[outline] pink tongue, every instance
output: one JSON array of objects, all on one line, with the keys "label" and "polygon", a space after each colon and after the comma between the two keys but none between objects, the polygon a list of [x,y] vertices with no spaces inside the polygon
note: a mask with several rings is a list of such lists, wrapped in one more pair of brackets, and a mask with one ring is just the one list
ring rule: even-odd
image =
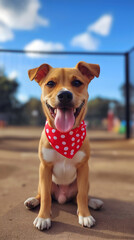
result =
[{"label": "pink tongue", "polygon": [[71,130],[74,124],[75,120],[74,113],[73,114],[73,109],[70,109],[65,111],[61,109],[57,108],[57,110],[55,120],[55,125],[57,130],[61,132],[67,132]]}]

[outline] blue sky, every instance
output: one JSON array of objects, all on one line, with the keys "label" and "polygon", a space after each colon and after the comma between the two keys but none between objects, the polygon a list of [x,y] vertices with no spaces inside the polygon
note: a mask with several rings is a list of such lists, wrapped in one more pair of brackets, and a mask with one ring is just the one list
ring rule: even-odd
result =
[{"label": "blue sky", "polygon": [[[134,46],[134,0],[116,0],[111,1],[101,0],[88,1],[70,0],[67,1],[63,0],[25,0],[21,1],[17,0],[1,0],[0,5],[0,48],[9,49],[51,50],[80,51],[111,51],[125,52]],[[35,67],[45,62],[48,63],[54,67],[74,67],[76,63],[82,60],[91,63],[96,63],[100,64],[101,70],[100,78],[92,81],[89,87],[89,92],[90,98],[94,98],[98,96],[117,99],[122,101],[121,94],[119,88],[123,84],[125,79],[124,72],[124,61],[123,57],[72,56],[55,56],[23,55],[0,54],[0,65],[4,67],[6,74],[10,77],[11,81],[16,76],[20,85],[17,96],[21,101],[26,101],[31,97],[35,97],[39,98],[41,91],[37,84],[28,80],[27,74],[27,70]]]}]

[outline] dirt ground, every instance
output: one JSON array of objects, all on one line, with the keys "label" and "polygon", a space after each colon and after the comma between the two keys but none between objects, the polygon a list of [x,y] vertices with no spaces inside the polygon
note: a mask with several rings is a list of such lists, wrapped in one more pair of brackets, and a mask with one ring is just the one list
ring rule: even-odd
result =
[{"label": "dirt ground", "polygon": [[134,239],[134,140],[126,140],[122,137],[118,137],[117,135],[99,131],[97,132],[92,131],[88,132],[91,141],[90,178],[91,183],[90,192],[91,196],[102,199],[104,202],[104,206],[102,210],[98,211],[91,210],[91,213],[96,220],[96,225],[91,229],[81,227],[78,223],[76,214],[77,208],[73,203],[68,203],[63,205],[59,205],[55,201],[52,206],[52,228],[48,231],[41,232],[34,228],[32,223],[38,212],[38,208],[32,211],[26,210],[23,203],[28,197],[35,195],[38,183],[38,170],[39,162],[37,152],[41,128],[28,128],[24,127],[20,128],[14,128],[8,127],[4,129],[0,129],[0,214],[0,240],[32,240],[41,239],[61,240],[90,239],[106,239],[129,240]]}]

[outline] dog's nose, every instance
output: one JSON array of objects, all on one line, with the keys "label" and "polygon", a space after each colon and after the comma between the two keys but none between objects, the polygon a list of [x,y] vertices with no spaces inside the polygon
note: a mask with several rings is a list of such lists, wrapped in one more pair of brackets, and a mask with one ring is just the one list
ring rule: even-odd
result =
[{"label": "dog's nose", "polygon": [[60,91],[58,95],[58,98],[60,102],[64,104],[67,103],[71,102],[71,101],[73,98],[73,94],[69,91]]}]

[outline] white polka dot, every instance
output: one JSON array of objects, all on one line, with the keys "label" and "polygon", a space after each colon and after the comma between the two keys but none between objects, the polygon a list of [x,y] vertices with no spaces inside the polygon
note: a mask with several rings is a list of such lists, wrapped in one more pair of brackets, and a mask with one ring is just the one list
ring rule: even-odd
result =
[{"label": "white polka dot", "polygon": [[64,150],[67,151],[68,149],[68,147],[64,147]]},{"label": "white polka dot", "polygon": [[82,131],[86,130],[84,129],[86,128],[81,128]]},{"label": "white polka dot", "polygon": [[73,155],[74,153],[75,152],[71,152],[70,155]]},{"label": "white polka dot", "polygon": [[72,146],[76,145],[74,144],[76,143],[72,143]]},{"label": "white polka dot", "polygon": [[61,143],[64,145],[66,145],[66,142],[64,141]]},{"label": "white polka dot", "polygon": [[78,149],[80,146],[78,144],[76,148]]},{"label": "white polka dot", "polygon": [[72,149],[71,152],[74,152],[74,149]]},{"label": "white polka dot", "polygon": [[51,139],[51,136],[48,136],[49,139]]},{"label": "white polka dot", "polygon": [[54,147],[57,149],[59,149],[59,146],[57,145]]},{"label": "white polka dot", "polygon": [[49,129],[46,129],[46,132],[49,133]]},{"label": "white polka dot", "polygon": [[76,133],[76,137],[79,137],[81,135],[77,134]]},{"label": "white polka dot", "polygon": [[64,152],[64,155],[67,155],[67,152]]},{"label": "white polka dot", "polygon": [[64,136],[62,133],[61,138],[65,138],[65,134]]},{"label": "white polka dot", "polygon": [[71,140],[74,141],[75,141],[75,138],[73,136]]},{"label": "white polka dot", "polygon": [[85,134],[85,132],[83,132],[83,137]]},{"label": "white polka dot", "polygon": [[81,136],[81,139],[83,139],[83,136]]},{"label": "white polka dot", "polygon": [[72,135],[73,133],[73,131],[70,131],[69,134]]},{"label": "white polka dot", "polygon": [[54,129],[52,129],[52,133],[55,133],[56,130]]},{"label": "white polka dot", "polygon": [[53,139],[56,140],[57,138],[58,137],[54,136]]},{"label": "white polka dot", "polygon": [[78,139],[77,142],[78,144],[80,141],[80,139]]}]

